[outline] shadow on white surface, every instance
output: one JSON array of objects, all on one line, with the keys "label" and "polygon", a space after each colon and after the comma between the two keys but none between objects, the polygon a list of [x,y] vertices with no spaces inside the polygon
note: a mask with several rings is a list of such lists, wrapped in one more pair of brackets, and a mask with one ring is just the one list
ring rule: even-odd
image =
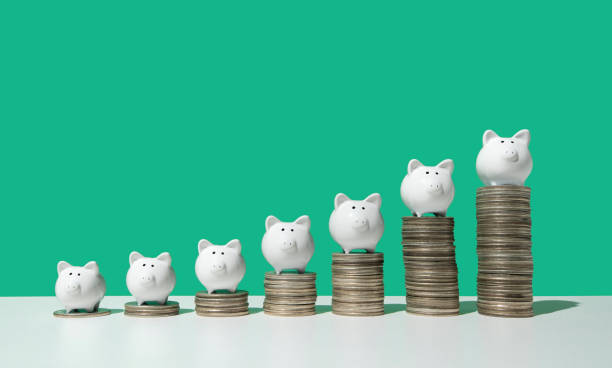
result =
[{"label": "shadow on white surface", "polygon": [[386,314],[390,314],[400,312],[406,312],[406,305],[404,304],[385,304],[384,307],[384,313]]},{"label": "shadow on white surface", "polygon": [[579,304],[578,302],[565,300],[541,300],[533,302],[533,310],[535,316],[552,313],[567,309],[573,308],[578,306]]},{"label": "shadow on white surface", "polygon": [[463,315],[476,312],[477,310],[477,302],[475,301],[460,301],[459,314]]}]

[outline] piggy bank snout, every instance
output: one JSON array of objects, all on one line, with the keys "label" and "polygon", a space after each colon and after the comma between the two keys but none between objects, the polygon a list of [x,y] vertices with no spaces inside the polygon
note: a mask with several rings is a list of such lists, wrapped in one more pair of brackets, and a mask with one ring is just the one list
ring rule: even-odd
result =
[{"label": "piggy bank snout", "polygon": [[430,194],[436,195],[440,195],[444,193],[444,188],[443,183],[441,180],[437,180],[432,178],[430,179],[423,180],[422,185],[423,185],[426,192]]},{"label": "piggy bank snout", "polygon": [[443,185],[442,187],[441,183],[436,183],[433,182],[426,184],[426,188],[429,193],[442,193],[443,191]]},{"label": "piggy bank snout", "polygon": [[211,266],[211,272],[217,274],[226,272],[226,265],[223,263],[213,263]]},{"label": "piggy bank snout", "polygon": [[360,216],[354,215],[350,217],[350,223],[352,227],[356,230],[360,231],[364,231],[368,229],[369,227],[369,222],[367,218],[363,216]]},{"label": "piggy bank snout", "polygon": [[72,295],[80,293],[81,289],[81,287],[80,283],[76,282],[70,282],[65,285],[65,289],[67,293]]},{"label": "piggy bank snout", "polygon": [[152,274],[144,274],[139,277],[139,281],[143,284],[147,284],[154,283],[155,281],[155,276]]},{"label": "piggy bank snout", "polygon": [[508,148],[509,149],[505,149],[503,153],[503,158],[508,161],[513,162],[514,162],[518,161],[519,157],[518,152],[516,149]]}]

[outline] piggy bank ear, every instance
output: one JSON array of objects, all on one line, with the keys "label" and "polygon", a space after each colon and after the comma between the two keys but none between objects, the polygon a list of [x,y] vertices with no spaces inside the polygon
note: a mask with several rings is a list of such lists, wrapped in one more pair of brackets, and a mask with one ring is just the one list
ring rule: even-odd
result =
[{"label": "piggy bank ear", "polygon": [[365,201],[368,202],[375,204],[379,209],[381,206],[382,199],[380,194],[378,193],[373,193],[366,198]]},{"label": "piggy bank ear", "polygon": [[212,243],[205,239],[203,239],[199,241],[198,246],[198,250],[200,254],[205,248],[213,245]]},{"label": "piggy bank ear", "polygon": [[65,269],[72,266],[67,262],[65,261],[59,261],[57,265],[57,269],[58,275]]},{"label": "piggy bank ear", "polygon": [[143,258],[143,255],[136,251],[134,251],[130,253],[129,258],[129,262],[131,266],[136,260]]},{"label": "piggy bank ear", "polygon": [[170,266],[172,260],[170,255],[168,252],[164,252],[162,253],[155,258],[157,259],[168,264],[168,266]]},{"label": "piggy bank ear", "polygon": [[90,261],[83,267],[86,269],[93,271],[97,273],[99,272],[99,268],[98,264],[94,261]]},{"label": "piggy bank ear", "polygon": [[268,230],[274,225],[280,222],[280,220],[274,216],[271,215],[266,218],[265,225],[266,231]]},{"label": "piggy bank ear", "polygon": [[305,226],[308,229],[306,230],[310,230],[311,225],[311,221],[309,217],[310,216],[304,215],[302,216],[301,216],[297,219],[294,222],[294,223]]},{"label": "piggy bank ear", "polygon": [[448,170],[450,175],[451,173],[452,175],[454,168],[454,162],[450,159],[445,159],[436,166],[436,167]]},{"label": "piggy bank ear", "polygon": [[334,202],[335,208],[337,208],[343,203],[350,200],[350,198],[349,197],[342,193],[338,193],[335,198]]},{"label": "piggy bank ear", "polygon": [[483,145],[485,145],[491,140],[499,137],[493,130],[486,130],[483,136]]},{"label": "piggy bank ear", "polygon": [[420,161],[416,159],[412,159],[409,163],[407,169],[408,176],[409,175],[413,172],[418,168],[423,166],[423,165]]},{"label": "piggy bank ear", "polygon": [[239,253],[241,252],[241,244],[239,240],[237,239],[233,239],[224,246],[235,250]]},{"label": "piggy bank ear", "polygon": [[525,129],[524,129],[522,130],[521,130],[514,135],[513,138],[524,141],[528,146],[530,142],[530,134],[529,130]]}]

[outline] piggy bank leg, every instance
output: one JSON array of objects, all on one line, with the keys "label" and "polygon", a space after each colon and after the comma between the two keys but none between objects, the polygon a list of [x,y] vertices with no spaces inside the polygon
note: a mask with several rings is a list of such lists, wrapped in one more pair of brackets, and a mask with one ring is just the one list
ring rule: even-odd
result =
[{"label": "piggy bank leg", "polygon": [[444,212],[437,212],[433,214],[437,217],[446,217],[446,211],[442,211]]},{"label": "piggy bank leg", "polygon": [[413,211],[411,211],[412,215],[413,216],[418,217],[417,213]]},{"label": "piggy bank leg", "polygon": [[351,253],[350,252],[350,250],[344,249],[344,253],[347,254]]},{"label": "piggy bank leg", "polygon": [[93,311],[96,312],[98,311],[100,302],[99,302],[95,304],[93,308]]},{"label": "piggy bank leg", "polygon": [[72,311],[76,311],[74,309],[70,308],[67,306],[65,308],[66,313],[68,314],[74,312]]},{"label": "piggy bank leg", "polygon": [[237,287],[235,287],[231,289],[227,289],[232,293],[235,293],[237,289]]},{"label": "piggy bank leg", "polygon": [[422,217],[423,215],[423,213],[416,212],[416,216],[418,217]]},{"label": "piggy bank leg", "polygon": [[282,271],[282,269],[275,269],[275,273],[278,275],[280,275],[280,274]]},{"label": "piggy bank leg", "polygon": [[209,289],[208,292],[208,294],[214,294],[212,293],[216,290],[212,289]]},{"label": "piggy bank leg", "polygon": [[144,304],[145,302],[145,300],[142,300],[137,298],[136,301],[137,305],[140,306]]},{"label": "piggy bank leg", "polygon": [[306,273],[305,272],[305,267],[303,268],[297,268],[297,272],[300,274]]}]

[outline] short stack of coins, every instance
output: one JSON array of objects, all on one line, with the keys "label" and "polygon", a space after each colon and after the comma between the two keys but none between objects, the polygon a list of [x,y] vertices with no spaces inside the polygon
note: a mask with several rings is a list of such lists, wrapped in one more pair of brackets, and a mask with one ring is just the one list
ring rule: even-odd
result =
[{"label": "short stack of coins", "polygon": [[384,258],[383,253],[332,253],[332,284],[333,288],[332,301],[332,312],[339,315],[352,316],[375,316],[384,314],[384,297],[383,266]]},{"label": "short stack of coins", "polygon": [[438,316],[450,316],[459,314],[458,272],[455,255],[454,234],[454,219],[450,217],[403,217],[402,232],[402,239],[403,257],[405,268],[406,306],[407,312],[423,315]]},{"label": "short stack of coins", "polygon": [[477,191],[476,203],[477,211],[477,242],[478,264],[477,289],[478,297],[477,305],[479,313],[487,315],[503,317],[529,317],[533,316],[532,304],[533,300],[532,282],[533,278],[533,260],[531,250],[531,233],[530,188],[522,186],[510,185],[480,187]]},{"label": "short stack of coins", "polygon": [[316,273],[310,272],[300,273],[285,273],[277,274],[273,272],[267,272],[264,279],[265,297],[263,307],[264,313],[277,316],[307,316],[315,314],[315,303],[317,298],[316,283]]},{"label": "short stack of coins", "polygon": [[143,317],[162,317],[178,315],[179,313],[179,304],[173,301],[169,301],[165,304],[145,304],[139,305],[135,302],[129,302],[124,305],[124,313],[126,316]]},{"label": "short stack of coins", "polygon": [[248,314],[248,292],[237,290],[236,292],[218,293],[217,292],[210,294],[204,291],[198,292],[195,297],[195,310],[198,315],[212,317],[227,317],[242,316]]}]

